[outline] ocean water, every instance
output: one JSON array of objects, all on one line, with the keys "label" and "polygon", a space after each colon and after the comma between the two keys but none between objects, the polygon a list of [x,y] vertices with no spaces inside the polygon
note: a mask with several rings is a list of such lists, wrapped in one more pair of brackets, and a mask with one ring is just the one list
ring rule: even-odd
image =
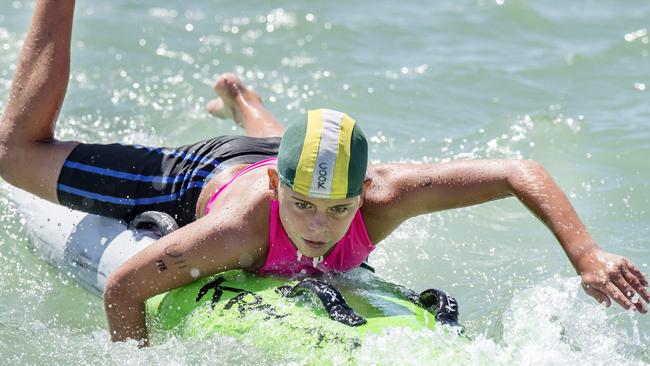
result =
[{"label": "ocean water", "polygon": [[[360,122],[371,141],[371,159],[376,162],[435,162],[482,158],[534,159],[544,165],[568,196],[602,248],[626,256],[650,276],[650,35],[650,1],[596,1],[450,0],[431,2],[358,1],[338,4],[326,1],[115,1],[107,2],[77,1],[73,39],[71,82],[56,132],[59,138],[101,142],[179,145],[222,134],[243,133],[232,122],[213,119],[204,111],[215,80],[222,72],[234,71],[261,95],[269,109],[284,123],[303,117],[308,108],[328,107],[346,111]],[[410,220],[382,243],[370,260],[382,277],[421,290],[430,287],[444,288],[459,300],[462,321],[473,341],[468,344],[451,342],[447,352],[432,358],[430,349],[445,349],[436,334],[397,332],[365,339],[358,358],[363,364],[584,364],[633,365],[650,363],[650,316],[600,306],[580,289],[578,278],[551,233],[514,198],[477,206],[423,216]],[[300,364],[323,361],[297,358],[289,351],[274,358],[240,341],[219,335],[204,343],[173,339],[145,350],[110,342],[101,301],[31,253],[14,208],[5,197],[0,197],[0,364],[273,364]],[[4,107],[15,63],[35,2],[4,0],[0,9],[0,110]]]}]

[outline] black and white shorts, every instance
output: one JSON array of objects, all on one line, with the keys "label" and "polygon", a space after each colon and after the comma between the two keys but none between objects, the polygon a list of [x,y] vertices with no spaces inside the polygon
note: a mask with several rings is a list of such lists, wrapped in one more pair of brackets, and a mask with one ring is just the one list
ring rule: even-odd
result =
[{"label": "black and white shorts", "polygon": [[57,187],[58,200],[62,205],[89,213],[117,218],[129,221],[141,212],[152,210],[164,212],[175,218],[180,226],[184,226],[196,219],[195,211],[198,197],[202,189],[210,179],[227,167],[238,164],[249,164],[277,155],[280,137],[256,138],[244,136],[222,136],[175,148],[160,148],[135,145],[111,144],[80,144],[69,155],[59,175]]}]

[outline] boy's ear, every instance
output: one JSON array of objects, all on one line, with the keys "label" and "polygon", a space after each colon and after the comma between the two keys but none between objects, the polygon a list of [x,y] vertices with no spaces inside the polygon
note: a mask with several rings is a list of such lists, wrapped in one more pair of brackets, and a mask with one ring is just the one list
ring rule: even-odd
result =
[{"label": "boy's ear", "polygon": [[269,180],[269,190],[271,191],[273,199],[276,200],[278,199],[278,195],[279,179],[278,174],[276,169],[274,168],[268,167],[267,172]]},{"label": "boy's ear", "polygon": [[366,192],[368,191],[372,182],[372,179],[368,177],[367,176],[364,180],[363,185],[363,189],[361,194],[359,208],[363,206]]}]

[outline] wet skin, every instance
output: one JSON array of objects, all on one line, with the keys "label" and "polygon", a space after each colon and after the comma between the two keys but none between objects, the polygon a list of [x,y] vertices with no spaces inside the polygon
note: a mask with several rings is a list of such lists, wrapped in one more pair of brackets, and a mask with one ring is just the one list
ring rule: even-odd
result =
[{"label": "wet skin", "polygon": [[[584,290],[598,301],[610,305],[612,300],[624,308],[646,312],[644,302],[650,301],[645,277],[629,259],[601,250],[581,221],[566,196],[543,167],[532,161],[510,160],[476,160],[434,164],[396,164],[370,165],[364,191],[358,202],[317,200],[299,195],[285,187],[279,187],[275,169],[259,169],[244,175],[220,194],[210,215],[202,216],[208,197],[240,167],[221,173],[203,190],[197,206],[199,217],[196,221],[162,238],[127,261],[107,278],[104,301],[111,336],[116,342],[130,338],[147,343],[144,302],[150,297],[224,270],[239,268],[254,271],[262,266],[268,252],[269,214],[271,200],[279,199],[282,223],[295,245],[306,255],[324,255],[348,227],[355,207],[360,207],[371,241],[377,245],[403,222],[412,217],[437,211],[477,204],[507,197],[515,197],[541,221],[554,235],[581,279]],[[70,47],[74,0],[41,0],[36,3],[33,19],[18,61],[7,103],[0,125],[0,175],[11,184],[57,204],[56,185],[58,174],[69,153],[79,142],[73,141],[60,142],[54,139],[54,127],[68,86],[70,61]],[[234,86],[232,96],[220,94],[229,108],[240,108],[231,115],[241,122],[249,135],[280,136],[283,129],[258,100],[238,92],[247,89],[230,76],[219,80]],[[636,293],[643,299],[633,303]]]}]

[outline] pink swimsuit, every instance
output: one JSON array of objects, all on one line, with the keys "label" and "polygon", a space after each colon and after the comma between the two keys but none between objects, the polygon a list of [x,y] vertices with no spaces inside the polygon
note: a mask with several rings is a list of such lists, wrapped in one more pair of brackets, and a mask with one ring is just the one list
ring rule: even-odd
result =
[{"label": "pink swimsuit", "polygon": [[[336,243],[330,253],[319,263],[315,264],[315,261],[311,258],[300,255],[286,233],[279,217],[279,202],[274,200],[271,204],[269,232],[269,251],[265,265],[256,272],[260,274],[275,274],[285,276],[290,276],[302,273],[311,275],[331,271],[342,272],[350,270],[360,265],[375,248],[368,235],[360,210],[357,210],[349,229],[340,241]],[[205,213],[207,214],[217,196],[238,177],[252,170],[257,168],[276,164],[276,158],[270,158],[258,162],[247,167],[236,174],[213,194],[206,207]]]}]

